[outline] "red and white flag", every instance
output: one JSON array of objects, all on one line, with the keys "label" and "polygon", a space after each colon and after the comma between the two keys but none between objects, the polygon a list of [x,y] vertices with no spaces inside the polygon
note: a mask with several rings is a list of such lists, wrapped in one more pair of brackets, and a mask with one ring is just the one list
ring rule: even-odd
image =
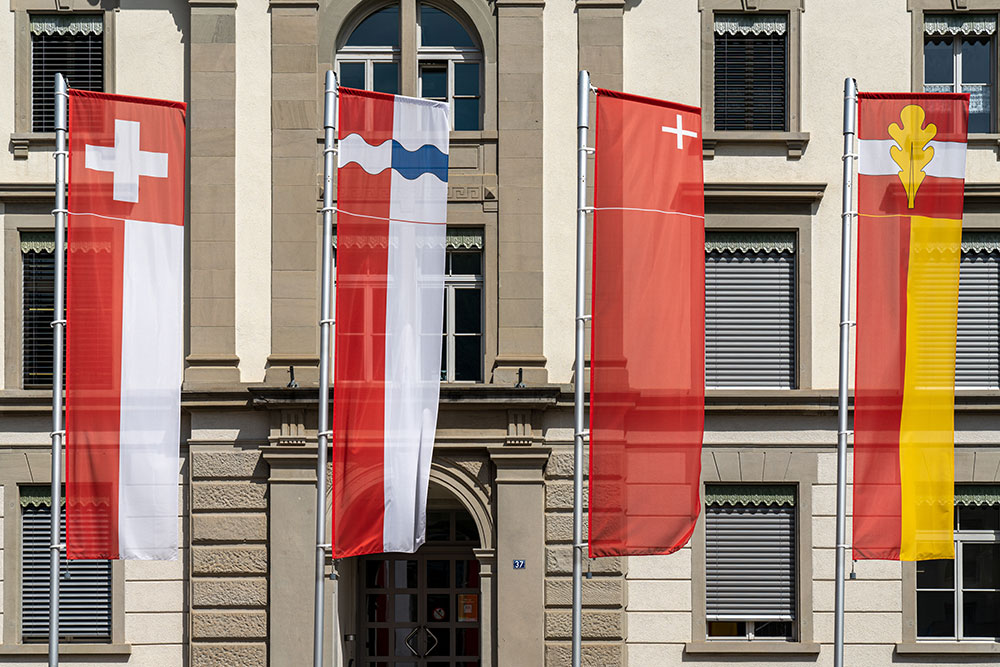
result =
[{"label": "red and white flag", "polygon": [[591,375],[589,537],[590,556],[657,554],[674,552],[688,541],[699,513],[699,482],[704,413],[704,197],[700,108],[599,89],[597,102]]},{"label": "red and white flag", "polygon": [[337,217],[338,226],[334,404],[333,529],[333,558],[384,552],[413,552],[424,542],[426,501],[437,416],[441,362],[446,228],[449,119],[446,103],[342,88],[339,97],[340,132]]},{"label": "red and white flag", "polygon": [[185,155],[185,104],[70,89],[69,94],[69,154],[66,377],[67,505],[67,557],[71,559],[176,559],[178,547],[178,475],[180,427],[180,392],[183,368],[183,278]]}]

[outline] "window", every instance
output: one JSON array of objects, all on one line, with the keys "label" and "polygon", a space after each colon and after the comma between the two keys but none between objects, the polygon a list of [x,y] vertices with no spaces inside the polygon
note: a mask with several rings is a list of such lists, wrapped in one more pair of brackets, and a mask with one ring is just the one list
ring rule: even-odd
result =
[{"label": "window", "polygon": [[413,86],[419,96],[450,103],[453,130],[480,130],[482,126],[481,92],[483,83],[482,52],[469,32],[456,18],[430,3],[418,2],[417,7],[417,21],[415,25],[402,25],[399,3],[380,8],[362,19],[352,31],[338,53],[337,62],[341,86],[398,94],[405,87],[401,79],[401,34],[403,30],[413,32],[417,46],[417,78]]},{"label": "window", "polygon": [[713,639],[791,641],[796,640],[796,494],[794,485],[758,485],[712,484],[705,487],[706,620],[708,637]]},{"label": "window", "polygon": [[22,384],[24,388],[46,388],[52,386],[53,354],[53,335],[51,324],[53,319],[55,263],[53,232],[22,232],[21,237],[22,281]]},{"label": "window", "polygon": [[706,388],[741,387],[794,388],[796,379],[796,288],[796,237],[794,232],[764,233],[729,232],[706,232],[706,315],[705,320]]},{"label": "window", "polygon": [[448,242],[446,258],[445,299],[441,380],[448,382],[483,382],[483,273],[482,230],[450,228],[448,232]]},{"label": "window", "polygon": [[[50,489],[46,487],[22,486],[20,490],[21,521],[21,638],[24,643],[47,642],[49,629],[49,554],[51,511]],[[63,560],[60,575],[60,597],[59,634],[61,643],[77,641],[91,643],[111,641],[111,562],[106,560]],[[63,507],[61,523],[61,540],[65,542],[65,511]]]},{"label": "window", "polygon": [[785,131],[789,129],[788,116],[788,16],[780,14],[725,14],[717,13],[714,22],[714,108],[715,130]]},{"label": "window", "polygon": [[995,126],[993,103],[996,76],[995,51],[996,15],[926,15],[924,21],[924,92],[965,92],[970,94],[969,133],[990,133]]},{"label": "window", "polygon": [[104,30],[102,15],[51,15],[33,14],[30,21],[31,31],[31,114],[32,132],[53,132],[55,128],[54,75],[61,72],[65,76],[70,87],[78,89],[104,91]]},{"label": "window", "polygon": [[920,561],[916,563],[917,639],[1000,641],[1000,485],[957,485],[955,493],[955,560]]},{"label": "window", "polygon": [[957,388],[1000,389],[1000,291],[1000,233],[964,232],[963,236],[959,286],[955,384]]}]

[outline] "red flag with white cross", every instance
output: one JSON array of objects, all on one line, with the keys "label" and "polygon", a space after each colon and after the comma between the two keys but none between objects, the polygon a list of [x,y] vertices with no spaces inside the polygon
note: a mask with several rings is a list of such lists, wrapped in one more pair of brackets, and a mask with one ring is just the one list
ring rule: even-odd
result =
[{"label": "red flag with white cross", "polygon": [[689,540],[699,513],[699,483],[704,414],[704,195],[702,164],[701,117],[700,108],[598,89],[594,196],[592,344],[591,361],[589,540],[591,556],[673,553]]},{"label": "red flag with white cross", "polygon": [[66,334],[67,558],[177,559],[178,543],[178,473],[180,429],[180,391],[183,368],[183,276],[185,152],[185,104],[70,89],[68,103],[69,159]]}]

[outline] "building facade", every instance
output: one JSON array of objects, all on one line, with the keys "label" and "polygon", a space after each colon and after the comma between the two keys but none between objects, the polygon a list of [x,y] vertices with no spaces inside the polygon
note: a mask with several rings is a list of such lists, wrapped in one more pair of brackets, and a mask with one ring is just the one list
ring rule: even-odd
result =
[{"label": "building facade", "polygon": [[54,195],[52,74],[62,70],[74,87],[188,102],[188,225],[179,530],[181,549],[177,562],[73,563],[63,573],[63,654],[75,664],[154,666],[305,665],[311,661],[321,216],[322,79],[332,67],[345,85],[445,100],[453,105],[448,202],[448,271],[440,414],[431,478],[427,544],[416,552],[329,563],[327,643],[331,665],[567,666],[570,650],[577,70],[589,69],[594,85],[702,106],[706,193],[706,428],[702,466],[704,510],[689,546],[669,556],[587,560],[584,587],[584,658],[587,665],[832,664],[843,81],[853,75],[861,90],[962,90],[972,95],[960,294],[956,401],[957,561],[941,563],[858,562],[846,584],[847,665],[984,664],[1000,654],[1000,150],[997,25],[1000,0],[894,0],[887,2],[796,0],[11,0],[0,23],[0,128],[9,133],[8,151],[0,156],[0,219],[3,225],[0,383],[0,664],[44,664],[51,383]]}]

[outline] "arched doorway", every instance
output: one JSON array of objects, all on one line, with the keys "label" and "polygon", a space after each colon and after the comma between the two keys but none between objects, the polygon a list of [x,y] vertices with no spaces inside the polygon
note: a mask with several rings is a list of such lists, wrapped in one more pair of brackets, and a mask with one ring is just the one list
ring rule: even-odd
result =
[{"label": "arched doorway", "polygon": [[370,667],[479,667],[483,641],[482,578],[475,550],[481,544],[475,520],[458,500],[442,487],[432,483],[429,490],[427,518],[426,542],[415,554],[379,554],[360,559],[358,577],[358,666]]}]

